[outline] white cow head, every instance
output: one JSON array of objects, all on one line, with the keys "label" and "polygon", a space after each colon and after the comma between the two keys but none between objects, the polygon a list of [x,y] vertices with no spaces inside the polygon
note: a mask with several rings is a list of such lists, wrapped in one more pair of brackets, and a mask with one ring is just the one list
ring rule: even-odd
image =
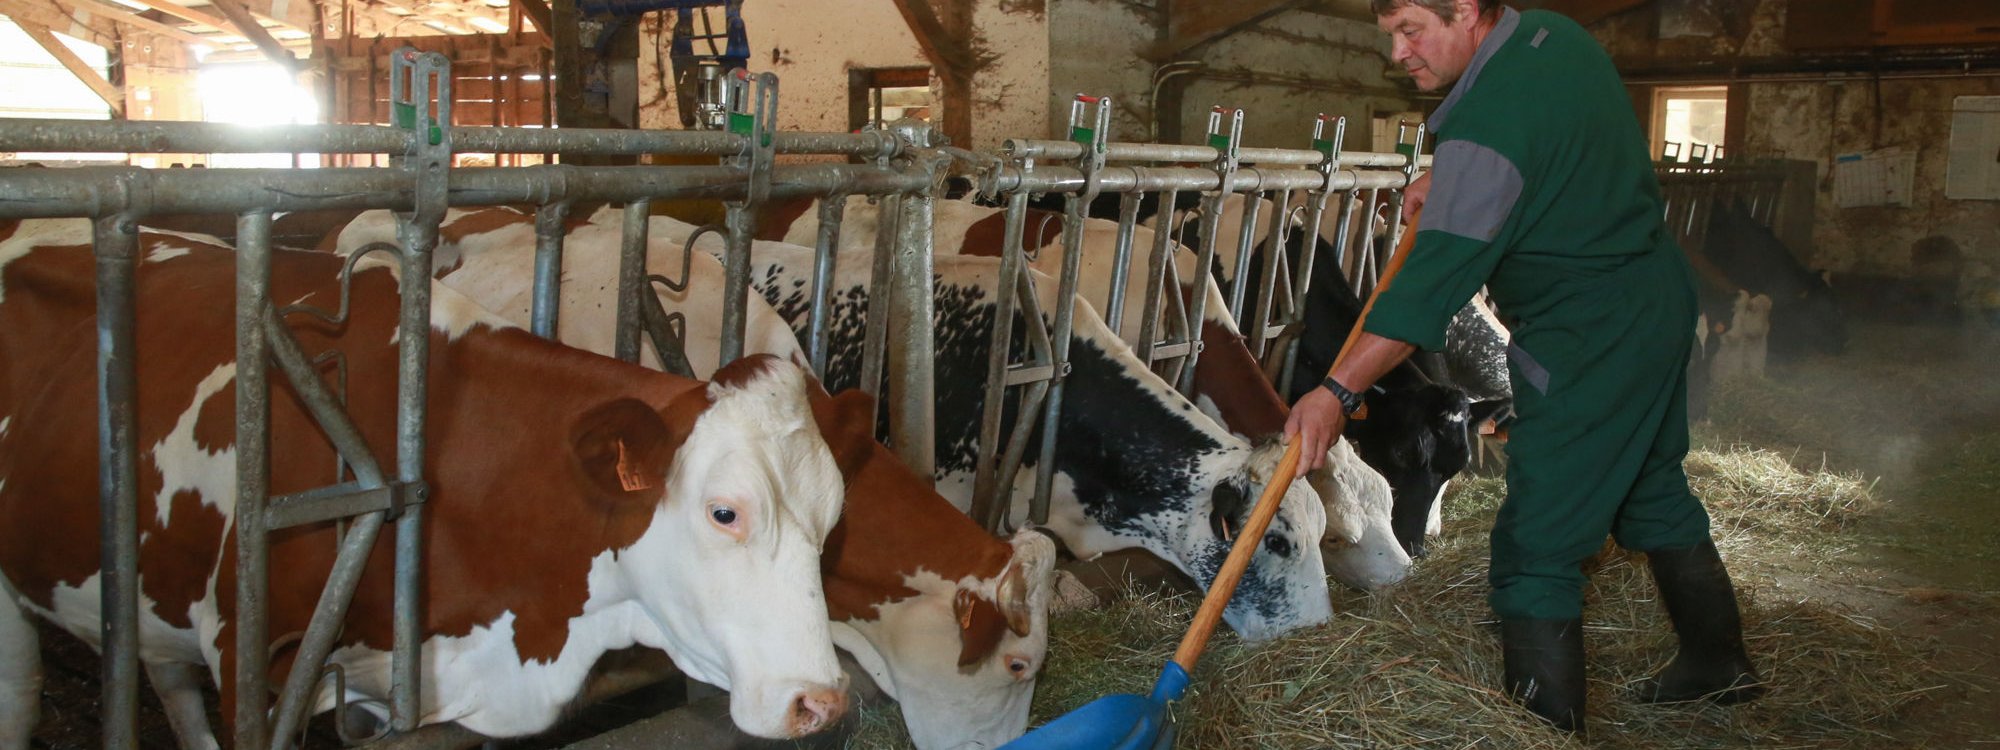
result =
[{"label": "white cow head", "polygon": [[[1226,622],[1246,640],[1256,641],[1275,637],[1295,629],[1327,621],[1333,615],[1326,582],[1326,568],[1320,546],[1328,525],[1325,506],[1307,482],[1295,481],[1288,486],[1280,507],[1223,615]],[[1204,585],[1213,580],[1271,478],[1284,451],[1283,443],[1271,443],[1231,452],[1239,463],[1188,517],[1175,554],[1182,568]]]},{"label": "white cow head", "polygon": [[[664,648],[690,677],[731,691],[731,718],[744,731],[769,738],[797,737],[824,728],[839,718],[846,708],[845,679],[832,648],[819,569],[823,542],[838,518],[844,492],[841,474],[815,425],[806,399],[806,377],[795,365],[760,355],[723,367],[707,390],[708,404],[690,428],[664,481],[669,502],[657,504],[645,535],[617,556],[616,567],[661,633]],[[647,477],[633,476],[623,463],[627,447],[619,441],[599,454],[618,467],[613,482],[629,488],[646,484]],[[631,424],[617,424],[607,435],[631,434]],[[578,443],[589,445],[592,425],[585,423]]]},{"label": "white cow head", "polygon": [[[889,695],[900,703],[913,744],[921,748],[996,748],[1026,731],[1035,680],[1047,656],[1047,614],[1057,553],[1053,540],[1035,531],[1022,529],[1011,540],[1013,560],[997,577],[951,582],[929,574],[907,578],[904,584],[924,594],[881,606],[879,620],[852,620],[834,625],[835,643],[852,654]],[[987,611],[997,607],[1004,615],[1005,626],[980,633],[960,626],[980,620],[995,621]]]},{"label": "white cow head", "polygon": [[1393,500],[1390,487],[1385,479],[1362,460],[1347,441],[1341,439],[1330,448],[1327,466],[1308,474],[1307,478],[1326,504],[1331,524],[1322,546],[1328,574],[1336,580],[1359,589],[1372,591],[1394,585],[1407,577],[1412,559],[1397,541],[1391,523]]}]

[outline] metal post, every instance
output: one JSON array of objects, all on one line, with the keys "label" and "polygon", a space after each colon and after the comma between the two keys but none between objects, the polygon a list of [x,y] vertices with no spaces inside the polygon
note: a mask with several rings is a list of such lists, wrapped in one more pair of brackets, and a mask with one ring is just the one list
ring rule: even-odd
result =
[{"label": "metal post", "polygon": [[[1010,508],[1012,477],[1002,473],[1000,442],[1001,422],[1006,395],[1013,326],[1015,322],[1018,279],[1022,276],[1025,263],[1022,241],[1028,197],[1026,191],[1009,195],[999,274],[995,285],[996,297],[978,445],[979,461],[975,472],[972,517],[989,530],[998,532]],[[1027,320],[1022,325],[1040,327],[1040,320]],[[1017,417],[1016,430],[1021,432],[1024,419]],[[1030,412],[1019,411],[1024,418]]]},{"label": "metal post", "polygon": [[896,242],[900,237],[902,196],[891,195],[881,199],[869,289],[870,297],[865,319],[860,388],[880,403],[883,375],[887,360],[890,317],[896,289],[892,279],[897,259]]},{"label": "metal post", "polygon": [[[1112,276],[1107,297],[1106,324],[1117,336],[1124,337],[1123,318],[1138,214],[1140,207],[1141,194],[1137,192],[1126,192],[1120,196],[1120,212],[1114,252]],[[1160,204],[1160,211],[1170,216],[1171,204]]]},{"label": "metal post", "polygon": [[102,617],[103,740],[105,748],[135,748],[138,701],[138,629],[139,601],[137,482],[135,299],[137,258],[137,227],[133,216],[121,214],[97,219],[94,226],[97,295],[98,399],[100,534],[104,570],[101,595]]},{"label": "metal post", "polygon": [[531,319],[531,331],[538,336],[553,340],[559,335],[560,285],[566,228],[570,205],[566,200],[540,206],[536,213],[537,243],[535,261],[535,275]]},{"label": "metal post", "polygon": [[[641,349],[641,295],[653,293],[647,284],[648,238],[650,219],[650,201],[641,199],[629,202],[624,206],[617,294],[614,357],[627,362],[638,363]],[[732,361],[735,357],[730,357],[722,362]]]},{"label": "metal post", "polygon": [[1361,235],[1363,246],[1357,250],[1357,264],[1355,276],[1353,280],[1356,297],[1365,298],[1372,291],[1379,268],[1375,244],[1374,230],[1379,217],[1379,199],[1380,189],[1370,189],[1363,208],[1364,217]]},{"label": "metal post", "polygon": [[[1390,229],[1386,251],[1389,255],[1384,257],[1380,268],[1385,268],[1399,243],[1403,229],[1403,215],[1404,189],[1398,189],[1392,192],[1392,208]],[[1402,168],[1405,178],[1404,188],[1415,181],[1418,169],[1419,157],[1423,151],[1427,124],[1420,122],[1414,126],[1414,137],[1407,163]],[[1398,142],[1402,141],[1404,128],[1408,127],[1408,122],[1399,123]]]},{"label": "metal post", "polygon": [[1255,238],[1256,223],[1260,217],[1264,199],[1260,193],[1247,193],[1242,196],[1243,209],[1240,215],[1238,236],[1235,241],[1237,250],[1230,287],[1229,310],[1231,318],[1243,326],[1246,319],[1243,313],[1250,281],[1247,277],[1256,243]]},{"label": "metal post", "polygon": [[[1266,241],[1263,245],[1265,262],[1261,276],[1257,281],[1260,292],[1255,309],[1251,311],[1250,320],[1244,332],[1248,337],[1247,344],[1253,355],[1261,360],[1265,354],[1265,347],[1271,323],[1271,312],[1278,298],[1280,273],[1288,263],[1286,242],[1289,238],[1289,204],[1291,190],[1276,191],[1276,198]],[[1310,254],[1312,245],[1305,244],[1305,254]],[[1287,285],[1282,291],[1288,293],[1292,290]]]},{"label": "metal post", "polygon": [[777,78],[769,73],[758,74],[754,79],[747,79],[741,68],[733,72],[727,90],[733,92],[731,111],[727,113],[728,130],[745,138],[745,150],[731,162],[749,173],[744,200],[729,203],[726,212],[727,240],[724,262],[726,274],[719,362],[726,363],[742,358],[747,320],[750,264],[758,207],[769,198],[776,137]]},{"label": "metal post", "polygon": [[902,199],[898,226],[888,353],[892,364],[889,408],[891,439],[897,453],[905,465],[920,476],[932,477],[935,464],[934,418],[935,406],[935,343],[933,333],[933,198],[925,194],[910,194]]},{"label": "metal post", "polygon": [[[1197,253],[1194,276],[1184,282],[1193,286],[1192,301],[1188,315],[1189,350],[1183,362],[1177,389],[1184,394],[1193,394],[1197,363],[1203,348],[1199,333],[1206,316],[1207,296],[1203,291],[1213,262],[1223,198],[1229,193],[1231,180],[1238,167],[1238,153],[1244,118],[1242,110],[1213,107],[1210,115],[1209,130],[1210,145],[1218,149],[1218,159],[1211,167],[1219,177],[1218,190],[1204,197],[1203,205],[1201,246]],[[1225,113],[1229,117],[1227,134],[1223,130]]]},{"label": "metal post", "polygon": [[1138,358],[1149,367],[1154,363],[1154,352],[1159,336],[1159,324],[1162,313],[1163,292],[1169,276],[1169,267],[1175,262],[1172,226],[1173,218],[1171,210],[1179,191],[1170,189],[1159,195],[1160,209],[1155,222],[1154,243],[1149,256],[1150,260],[1137,349]]},{"label": "metal post", "polygon": [[[1293,306],[1286,318],[1280,358],[1272,364],[1278,374],[1276,385],[1282,399],[1291,393],[1295,374],[1293,365],[1302,340],[1306,301],[1309,295],[1317,260],[1316,256],[1319,240],[1319,228],[1324,220],[1334,175],[1339,169],[1346,128],[1345,116],[1333,119],[1322,113],[1316,116],[1312,138],[1312,147],[1326,157],[1318,168],[1326,180],[1326,184],[1309,192],[1307,216],[1303,230],[1310,233],[1302,242],[1308,249],[1302,252],[1295,271],[1292,295]],[[1334,245],[1338,249],[1345,240],[1345,220]],[[1334,123],[1333,133],[1329,139],[1325,131],[1329,121]],[[1340,261],[1336,252],[1334,267],[1340,269]]]},{"label": "metal post", "polygon": [[237,553],[235,706],[223,710],[235,710],[235,747],[264,748],[267,729],[268,620],[265,593],[268,589],[268,539],[264,522],[269,480],[269,420],[268,343],[264,337],[263,318],[269,308],[271,214],[252,213],[239,216],[237,233],[236,330],[236,492],[234,517]]},{"label": "metal post", "polygon": [[832,195],[822,198],[818,212],[819,223],[817,239],[812,299],[809,321],[807,345],[809,360],[816,376],[823,380],[826,376],[830,329],[829,320],[834,301],[832,288],[835,279],[837,260],[840,249],[840,235],[846,201],[845,195]]}]

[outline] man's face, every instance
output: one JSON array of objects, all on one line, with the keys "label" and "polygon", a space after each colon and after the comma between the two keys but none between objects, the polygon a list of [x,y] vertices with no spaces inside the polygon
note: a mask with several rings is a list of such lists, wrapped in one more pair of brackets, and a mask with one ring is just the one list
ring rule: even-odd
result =
[{"label": "man's face", "polygon": [[1454,22],[1448,24],[1432,11],[1409,2],[1378,18],[1378,25],[1392,37],[1392,60],[1411,74],[1420,90],[1436,91],[1454,84],[1468,68],[1477,48],[1474,38],[1474,30],[1478,22],[1476,3],[1459,1]]}]

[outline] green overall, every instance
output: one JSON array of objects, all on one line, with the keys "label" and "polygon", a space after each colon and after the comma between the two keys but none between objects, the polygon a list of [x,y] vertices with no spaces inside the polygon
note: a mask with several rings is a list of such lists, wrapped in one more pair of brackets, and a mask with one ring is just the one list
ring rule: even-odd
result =
[{"label": "green overall", "polygon": [[1491,534],[1491,605],[1502,618],[1567,619],[1581,616],[1583,576],[1580,567],[1611,533],[1623,547],[1640,551],[1695,546],[1709,538],[1708,515],[1689,490],[1682,465],[1688,446],[1684,373],[1694,334],[1696,310],[1693,272],[1663,223],[1658,185],[1634,111],[1609,57],[1586,31],[1559,13],[1507,10],[1429,123],[1438,140],[1431,187],[1415,244],[1399,275],[1380,292],[1363,330],[1432,350],[1441,349],[1447,321],[1484,284],[1503,313],[1518,319],[1508,357],[1518,420],[1510,430],[1507,496]]}]

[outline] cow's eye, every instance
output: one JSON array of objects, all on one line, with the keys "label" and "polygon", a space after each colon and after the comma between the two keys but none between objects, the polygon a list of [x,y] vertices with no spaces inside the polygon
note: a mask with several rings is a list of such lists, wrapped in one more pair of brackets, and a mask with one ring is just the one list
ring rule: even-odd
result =
[{"label": "cow's eye", "polygon": [[1011,673],[1017,676],[1022,676],[1026,674],[1031,665],[1026,659],[1018,658],[1013,658],[1009,660],[1008,667]]},{"label": "cow's eye", "polygon": [[723,506],[712,506],[710,509],[711,518],[718,524],[725,526],[730,526],[735,524],[738,514],[734,509]]}]

